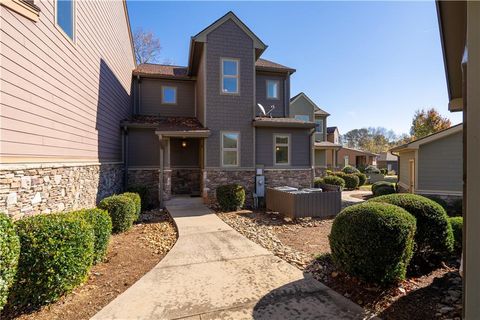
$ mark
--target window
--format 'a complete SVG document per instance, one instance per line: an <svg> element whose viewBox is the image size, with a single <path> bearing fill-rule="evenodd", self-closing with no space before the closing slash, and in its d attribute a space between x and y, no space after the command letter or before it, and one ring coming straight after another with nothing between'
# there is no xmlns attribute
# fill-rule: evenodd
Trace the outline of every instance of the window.
<svg viewBox="0 0 480 320"><path fill-rule="evenodd" d="M176 104L177 102L177 100L176 87L174 87L162 86L162 104Z"/></svg>
<svg viewBox="0 0 480 320"><path fill-rule="evenodd" d="M344 157L344 166L348 166L349 164L349 156L347 155L345 156Z"/></svg>
<svg viewBox="0 0 480 320"><path fill-rule="evenodd" d="M295 115L295 119L307 122L310 121L310 120L308 115Z"/></svg>
<svg viewBox="0 0 480 320"><path fill-rule="evenodd" d="M274 161L275 165L289 165L290 163L290 152L289 154L290 146L290 136L288 135L274 135L274 141L275 149L274 153L275 157Z"/></svg>
<svg viewBox="0 0 480 320"><path fill-rule="evenodd" d="M222 148L222 166L238 166L239 162L239 140L240 134L233 132L223 132L221 136L222 142L221 140Z"/></svg>
<svg viewBox="0 0 480 320"><path fill-rule="evenodd" d="M234 59L227 59L223 58L221 63L222 85L221 83L222 88L221 92L227 94L239 94L239 61Z"/></svg>
<svg viewBox="0 0 480 320"><path fill-rule="evenodd" d="M279 81L273 80L267 80L267 98L270 99L279 99Z"/></svg>
<svg viewBox="0 0 480 320"><path fill-rule="evenodd" d="M316 132L319 133L323 133L323 119L315 119L315 124Z"/></svg>
<svg viewBox="0 0 480 320"><path fill-rule="evenodd" d="M56 0L56 23L73 42L74 38L75 11L74 4L75 6L74 0Z"/></svg>

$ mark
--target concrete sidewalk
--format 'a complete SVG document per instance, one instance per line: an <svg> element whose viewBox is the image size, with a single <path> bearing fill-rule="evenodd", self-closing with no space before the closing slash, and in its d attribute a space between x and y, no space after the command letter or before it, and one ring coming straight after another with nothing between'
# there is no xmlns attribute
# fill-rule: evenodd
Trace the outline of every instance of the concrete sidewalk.
<svg viewBox="0 0 480 320"><path fill-rule="evenodd" d="M98 313L91 319L295 319L363 319L363 309L309 276L304 276L300 270L275 256L267 250L245 238L223 222L203 204L199 198L177 198L167 202L166 206L178 226L179 236L177 243L161 262L137 282Z"/></svg>

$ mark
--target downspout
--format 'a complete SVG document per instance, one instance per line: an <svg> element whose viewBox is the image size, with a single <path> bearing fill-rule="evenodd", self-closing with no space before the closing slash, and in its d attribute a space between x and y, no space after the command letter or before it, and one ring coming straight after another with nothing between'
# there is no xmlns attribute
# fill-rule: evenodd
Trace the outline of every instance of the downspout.
<svg viewBox="0 0 480 320"><path fill-rule="evenodd" d="M397 179L396 188L398 192L398 185L400 178L400 158L399 153L395 153L392 151L391 150L391 154L395 156L397 156L398 161L396 162L398 163L397 168Z"/></svg>
<svg viewBox="0 0 480 320"><path fill-rule="evenodd" d="M290 113L289 112L289 94L288 96L289 90L290 72L287 72L287 76L285 81L284 82L284 99L285 103L284 112L284 117L289 117Z"/></svg>
<svg viewBox="0 0 480 320"><path fill-rule="evenodd" d="M163 208L163 194L164 174L164 147L162 143L162 135L159 135L160 149L160 159L159 178L159 204L160 208Z"/></svg>
<svg viewBox="0 0 480 320"><path fill-rule="evenodd" d="M137 77L137 109L135 114L140 114L141 106L141 78L138 74Z"/></svg>
<svg viewBox="0 0 480 320"><path fill-rule="evenodd" d="M128 185L128 130L127 126L124 126L122 131L123 143L123 153L124 173L123 184L123 188L125 191Z"/></svg>
<svg viewBox="0 0 480 320"><path fill-rule="evenodd" d="M314 143L314 135L316 131L315 128L312 128L309 134L310 140L310 158L312 174L312 178L311 185L314 186L315 175L314 158L315 154Z"/></svg>

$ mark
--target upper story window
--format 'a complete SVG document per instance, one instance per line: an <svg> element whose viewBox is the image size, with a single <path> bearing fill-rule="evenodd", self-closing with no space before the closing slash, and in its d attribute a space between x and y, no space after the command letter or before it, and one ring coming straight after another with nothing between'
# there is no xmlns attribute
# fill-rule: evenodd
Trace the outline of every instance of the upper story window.
<svg viewBox="0 0 480 320"><path fill-rule="evenodd" d="M227 94L239 94L239 60L235 59L222 58L221 63L221 73L222 75L221 92Z"/></svg>
<svg viewBox="0 0 480 320"><path fill-rule="evenodd" d="M275 165L289 165L290 163L290 135L287 135L278 134L274 135L274 144L275 148L274 153L275 157L274 161Z"/></svg>
<svg viewBox="0 0 480 320"><path fill-rule="evenodd" d="M65 34L67 36L73 41L74 40L75 26L75 0L56 0L56 23L62 30Z"/></svg>
<svg viewBox="0 0 480 320"><path fill-rule="evenodd" d="M311 120L310 119L308 115L295 115L295 119L307 122Z"/></svg>
<svg viewBox="0 0 480 320"><path fill-rule="evenodd" d="M240 134L237 132L222 132L221 136L222 158L222 166L239 166L239 144Z"/></svg>
<svg viewBox="0 0 480 320"><path fill-rule="evenodd" d="M323 133L323 119L315 119L315 128L317 133Z"/></svg>
<svg viewBox="0 0 480 320"><path fill-rule="evenodd" d="M177 91L176 87L174 87L162 86L162 104L176 104L177 102Z"/></svg>
<svg viewBox="0 0 480 320"><path fill-rule="evenodd" d="M267 86L267 98L270 99L279 99L279 81L277 80L267 80L266 83L267 83L266 88Z"/></svg>

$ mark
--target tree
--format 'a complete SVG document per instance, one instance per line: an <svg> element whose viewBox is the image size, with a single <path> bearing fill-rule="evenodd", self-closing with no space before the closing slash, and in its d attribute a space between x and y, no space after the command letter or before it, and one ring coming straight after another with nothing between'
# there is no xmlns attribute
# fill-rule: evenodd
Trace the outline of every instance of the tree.
<svg viewBox="0 0 480 320"><path fill-rule="evenodd" d="M137 63L141 64L144 63L153 63L158 62L159 55L161 50L160 41L158 38L156 38L152 32L145 32L142 28L138 28L134 33L133 39L135 56Z"/></svg>
<svg viewBox="0 0 480 320"><path fill-rule="evenodd" d="M424 111L424 109L416 111L412 121L412 125L410 131L411 136L415 139L418 139L442 130L449 128L452 125L449 119L441 116L437 110L432 108Z"/></svg>
<svg viewBox="0 0 480 320"><path fill-rule="evenodd" d="M384 152L394 147L410 141L410 137L405 134L397 136L394 131L381 127L368 127L370 128L353 129L342 136L342 142L344 146L351 148L358 149L375 153L379 153Z"/></svg>

